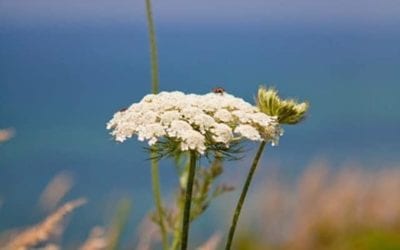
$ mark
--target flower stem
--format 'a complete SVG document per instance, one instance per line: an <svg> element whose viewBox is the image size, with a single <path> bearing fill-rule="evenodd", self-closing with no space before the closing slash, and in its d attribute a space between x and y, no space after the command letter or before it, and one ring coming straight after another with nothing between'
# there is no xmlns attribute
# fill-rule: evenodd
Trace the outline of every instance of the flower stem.
<svg viewBox="0 0 400 250"><path fill-rule="evenodd" d="M231 248L232 243L236 227L241 211L243 205L253 176L258 164L258 163L263 151L266 144L266 141L262 141L264 142L261 142L257 152L251 166L241 193L240 197L236 206L229 232L228 238L226 243L225 250L230 250Z"/></svg>
<svg viewBox="0 0 400 250"><path fill-rule="evenodd" d="M158 63L157 46L155 32L155 27L153 19L152 11L151 0L145 0L146 4L146 10L148 29L150 44L151 68L151 79L152 83L151 85L152 93L157 94L159 90L159 72ZM164 222L164 212L162 207L160 186L159 173L159 165L157 160L153 159L151 162L151 169L152 181L153 195L156 206L158 217L159 225L161 234L163 249L166 250L168 247L168 241L166 228Z"/></svg>
<svg viewBox="0 0 400 250"><path fill-rule="evenodd" d="M159 167L158 162L156 159L152 159L151 162L151 170L152 182L153 196L156 207L157 212L156 213L158 217L157 219L161 234L162 240L163 249L166 250L168 247L168 241L166 228L164 222L164 212L162 207L161 194L160 188L159 171Z"/></svg>
<svg viewBox="0 0 400 250"><path fill-rule="evenodd" d="M149 37L150 43L151 65L152 87L152 93L154 94L158 93L159 89L159 76L158 61L157 46L155 32L155 27L153 19L151 3L151 0L146 0L146 9L148 28Z"/></svg>
<svg viewBox="0 0 400 250"><path fill-rule="evenodd" d="M176 221L176 225L174 226L174 230L173 241L170 250L176 250L179 248L180 244L182 231L181 228L181 221L183 217L182 211L184 210L184 200L181 198L179 198L177 206L178 212Z"/></svg>
<svg viewBox="0 0 400 250"><path fill-rule="evenodd" d="M181 242L181 250L185 250L187 249L189 232L190 218L191 205L192 193L194 181L196 165L196 152L194 151L190 151L190 163L188 177L186 188L184 210L182 225Z"/></svg>

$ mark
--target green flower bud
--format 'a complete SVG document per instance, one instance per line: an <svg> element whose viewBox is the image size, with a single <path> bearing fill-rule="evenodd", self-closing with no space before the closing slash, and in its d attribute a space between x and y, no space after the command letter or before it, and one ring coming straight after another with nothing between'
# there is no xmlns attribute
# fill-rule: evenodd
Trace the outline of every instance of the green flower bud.
<svg viewBox="0 0 400 250"><path fill-rule="evenodd" d="M279 124L296 124L302 121L305 117L308 110L309 106L308 102L304 102L300 103L293 99L288 99L282 100L278 95L278 91L273 88L268 89L261 85L258 91L257 101L257 105L262 112L268 115L277 117Z"/></svg>

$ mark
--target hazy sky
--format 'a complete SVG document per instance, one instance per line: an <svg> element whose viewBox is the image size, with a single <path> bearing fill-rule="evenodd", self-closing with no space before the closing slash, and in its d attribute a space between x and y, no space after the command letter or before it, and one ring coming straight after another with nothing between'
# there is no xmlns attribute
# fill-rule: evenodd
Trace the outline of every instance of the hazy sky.
<svg viewBox="0 0 400 250"><path fill-rule="evenodd" d="M394 0L280 0L274 1L256 0L153 0L153 5L157 22L162 23L248 23L260 22L289 23L329 23L378 24L386 24L395 25L400 24L400 0ZM139 22L144 21L144 0L0 0L0 23L22 24L49 23L57 22L72 23L133 22Z"/></svg>

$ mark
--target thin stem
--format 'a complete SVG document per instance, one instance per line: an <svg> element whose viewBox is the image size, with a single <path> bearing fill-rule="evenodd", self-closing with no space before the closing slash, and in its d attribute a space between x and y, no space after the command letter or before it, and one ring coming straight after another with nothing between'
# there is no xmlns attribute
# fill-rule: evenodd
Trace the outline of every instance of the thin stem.
<svg viewBox="0 0 400 250"><path fill-rule="evenodd" d="M260 158L264 149L266 142L264 141L262 142L261 142L257 152L251 166L241 193L240 197L236 206L234 214L229 232L228 238L226 243L225 250L230 250L232 243L236 227L241 211L243 205L253 176L258 164Z"/></svg>
<svg viewBox="0 0 400 250"><path fill-rule="evenodd" d="M182 224L181 243L181 250L185 250L187 249L189 232L190 218L191 205L192 195L193 186L195 174L196 164L196 152L194 151L190 151L190 161L188 177L186 188L185 201L184 208L184 212Z"/></svg>
<svg viewBox="0 0 400 250"><path fill-rule="evenodd" d="M117 206L117 210L114 216L111 228L110 233L108 233L109 237L107 240L108 242L108 246L107 250L115 250L120 249L121 241L121 237L125 231L128 223L129 217L131 213L132 207L132 203L130 199L122 199L118 202Z"/></svg>
<svg viewBox="0 0 400 250"><path fill-rule="evenodd" d="M147 16L148 30L150 42L151 67L152 87L152 93L154 94L158 93L159 89L159 75L158 62L157 45L155 33L155 27L153 19L152 9L151 4L151 0L146 0L146 12Z"/></svg>
<svg viewBox="0 0 400 250"><path fill-rule="evenodd" d="M164 220L164 211L162 206L161 195L160 187L159 172L159 167L158 162L156 159L152 159L151 162L151 170L152 182L153 196L156 207L157 212L156 213L158 217L159 218L157 218L160 229L162 240L163 249L166 250L168 247L168 242L167 233Z"/></svg>
<svg viewBox="0 0 400 250"><path fill-rule="evenodd" d="M151 78L152 83L151 85L152 93L154 94L158 93L159 89L159 72L158 63L157 46L155 32L155 27L153 19L151 0L145 0L146 4L146 10L148 29L150 44L151 68ZM151 162L151 169L152 181L153 195L156 206L158 217L159 225L161 234L163 249L166 250L168 247L168 242L167 231L164 222L164 212L162 207L160 186L159 175L159 165L157 160L153 159Z"/></svg>
<svg viewBox="0 0 400 250"><path fill-rule="evenodd" d="M184 195L180 194L178 200L178 205L177 203L178 210L176 222L174 228L174 230L173 241L170 249L173 250L177 250L179 247L181 239L181 235L182 231L181 228L181 224L182 216L183 216L182 212L184 209L184 205L185 205L184 201L181 196L183 196ZM182 191L181 189L181 193L185 193Z"/></svg>

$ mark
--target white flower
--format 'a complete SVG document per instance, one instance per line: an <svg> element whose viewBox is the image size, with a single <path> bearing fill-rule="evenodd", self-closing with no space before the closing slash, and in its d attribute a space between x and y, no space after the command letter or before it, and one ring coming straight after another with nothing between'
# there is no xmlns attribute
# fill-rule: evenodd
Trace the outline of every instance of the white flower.
<svg viewBox="0 0 400 250"><path fill-rule="evenodd" d="M223 143L227 145L229 145L229 142L232 140L233 136L232 129L227 125L222 123L219 123L215 124L214 128L210 129L213 134L213 138L215 142L218 142Z"/></svg>
<svg viewBox="0 0 400 250"><path fill-rule="evenodd" d="M183 137L180 135L184 132L188 131L193 130L189 123L186 122L181 120L175 120L173 121L172 121L169 128L166 128L170 137Z"/></svg>
<svg viewBox="0 0 400 250"><path fill-rule="evenodd" d="M184 118L190 121L193 121L194 117L198 115L203 113L203 110L201 108L190 106L185 106L181 111L182 114Z"/></svg>
<svg viewBox="0 0 400 250"><path fill-rule="evenodd" d="M245 124L246 125L240 125L235 128L234 132L239 134L244 137L250 139L250 140L261 141L262 139L258 131L253 127L249 125Z"/></svg>
<svg viewBox="0 0 400 250"><path fill-rule="evenodd" d="M250 120L251 118L252 122L256 123L261 126L266 127L270 126L270 125L274 118L264 115L264 113L252 113L250 116Z"/></svg>
<svg viewBox="0 0 400 250"><path fill-rule="evenodd" d="M181 137L183 141L182 140L181 146L181 150L184 151L191 150L195 150L199 152L197 153L203 154L206 149L205 144L205 137L200 133L194 130L189 130L184 132L186 133L182 133Z"/></svg>
<svg viewBox="0 0 400 250"><path fill-rule="evenodd" d="M121 142L137 134L139 141L147 140L150 146L163 139L173 140L171 141L178 143L181 151L194 150L201 154L205 153L210 145L221 143L228 148L233 139L245 138L259 141L263 140L272 141L277 141L280 131L281 131L275 117L271 117L259 111L257 107L253 106L242 99L238 98L226 93L221 94L211 93L203 95L189 94L185 95L184 93L175 91L176 92L162 92L156 95L152 94L147 95L138 103L133 104L126 110L115 113L113 118L108 122L107 127L116 140ZM233 132L237 135L235 138Z"/></svg>
<svg viewBox="0 0 400 250"><path fill-rule="evenodd" d="M145 140L149 140L149 145L152 145L156 143L158 138L166 135L166 132L163 126L158 123L152 123L154 124L149 124L145 126L143 125L141 125L138 129L138 140L142 141Z"/></svg>
<svg viewBox="0 0 400 250"><path fill-rule="evenodd" d="M163 125L167 125L171 123L171 122L175 120L179 120L181 117L181 113L175 110L170 110L172 111L167 111L161 114L160 115L160 121Z"/></svg>
<svg viewBox="0 0 400 250"><path fill-rule="evenodd" d="M210 116L206 114L202 113L200 113L193 117L192 122L194 124L198 126L201 133L204 134L205 134L206 130L208 130L214 126L215 126L216 123L214 119Z"/></svg>
<svg viewBox="0 0 400 250"><path fill-rule="evenodd" d="M238 120L239 120L240 123L247 123L251 122L252 118L251 120L251 115L245 111L241 110L234 110L233 112L232 110L232 115Z"/></svg>
<svg viewBox="0 0 400 250"><path fill-rule="evenodd" d="M224 109L220 109L215 112L214 117L218 120L222 122L228 122L232 121L233 116L232 115L228 110Z"/></svg>

